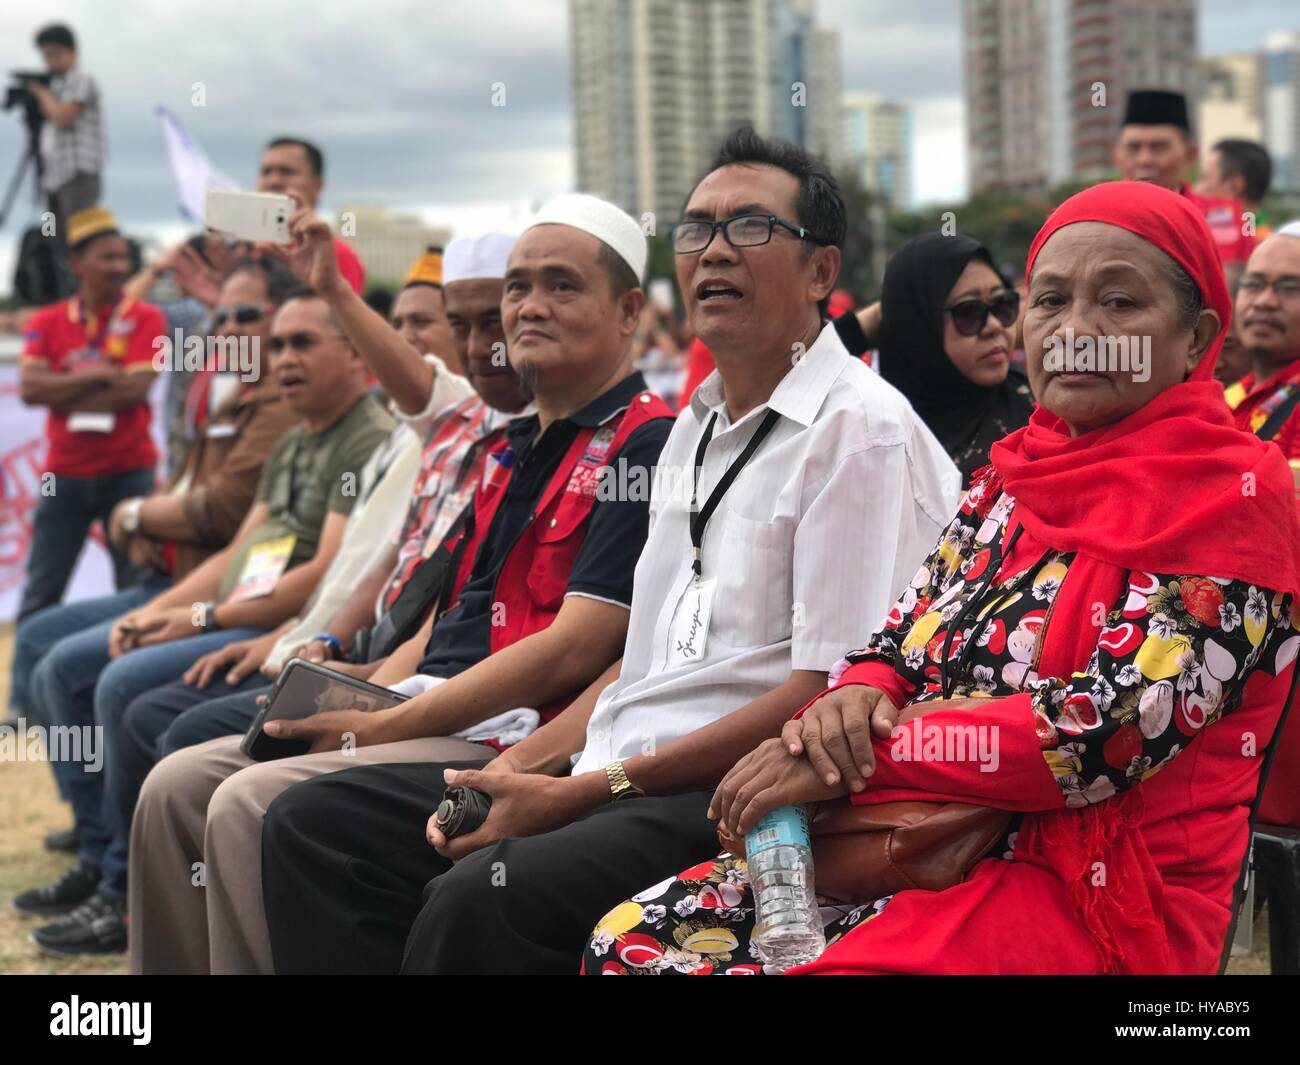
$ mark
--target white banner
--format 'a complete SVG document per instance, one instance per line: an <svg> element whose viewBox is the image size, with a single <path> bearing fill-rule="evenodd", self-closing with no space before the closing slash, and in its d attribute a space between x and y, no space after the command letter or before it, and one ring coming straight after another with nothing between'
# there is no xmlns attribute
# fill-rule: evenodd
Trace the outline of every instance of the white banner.
<svg viewBox="0 0 1300 1065"><path fill-rule="evenodd" d="M24 406L19 397L19 365L0 360L0 550L0 623L14 621L20 604L32 534L33 516L38 499L46 447L45 408ZM111 558L104 544L103 532L97 523L91 528L63 601L81 600L111 594L115 589ZM150 396L154 414L152 428L155 442L159 444L161 387L156 381Z"/></svg>

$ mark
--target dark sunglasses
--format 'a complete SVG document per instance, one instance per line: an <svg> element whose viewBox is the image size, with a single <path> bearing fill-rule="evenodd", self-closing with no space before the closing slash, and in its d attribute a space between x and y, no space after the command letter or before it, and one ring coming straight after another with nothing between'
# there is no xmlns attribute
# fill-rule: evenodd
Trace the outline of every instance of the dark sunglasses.
<svg viewBox="0 0 1300 1065"><path fill-rule="evenodd" d="M212 320L212 328L219 328L228 319L232 319L238 324L247 325L262 319L267 311L261 306L253 304L238 304L233 306L216 308L213 313Z"/></svg>
<svg viewBox="0 0 1300 1065"><path fill-rule="evenodd" d="M952 317L953 324L958 333L964 336L976 336L982 331L991 313L1003 327L1010 327L1017 320L1019 308L1019 293L1014 290L1007 290L988 301L973 298L961 301L943 309Z"/></svg>
<svg viewBox="0 0 1300 1065"><path fill-rule="evenodd" d="M297 352L305 352L325 342L325 338L310 332L297 332L284 336L272 336L269 341L269 349L274 354L283 351L286 346L290 347Z"/></svg>

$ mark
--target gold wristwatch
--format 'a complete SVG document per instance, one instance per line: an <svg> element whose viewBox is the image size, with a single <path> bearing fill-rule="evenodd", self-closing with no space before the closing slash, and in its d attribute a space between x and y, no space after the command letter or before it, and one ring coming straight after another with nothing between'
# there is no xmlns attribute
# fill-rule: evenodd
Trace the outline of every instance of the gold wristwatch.
<svg viewBox="0 0 1300 1065"><path fill-rule="evenodd" d="M633 797L644 796L644 792L631 783L627 776L622 761L616 761L604 767L611 794L612 801L618 801Z"/></svg>

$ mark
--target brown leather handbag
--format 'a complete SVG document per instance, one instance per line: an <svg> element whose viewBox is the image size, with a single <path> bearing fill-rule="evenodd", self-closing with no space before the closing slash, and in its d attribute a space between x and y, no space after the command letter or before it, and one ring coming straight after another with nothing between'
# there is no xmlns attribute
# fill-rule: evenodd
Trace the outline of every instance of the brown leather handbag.
<svg viewBox="0 0 1300 1065"><path fill-rule="evenodd" d="M985 858L1011 825L1012 813L958 802L899 801L856 806L846 798L820 804L814 812L810 828L816 889L819 895L861 904L905 889L942 890L962 882L980 859Z"/></svg>

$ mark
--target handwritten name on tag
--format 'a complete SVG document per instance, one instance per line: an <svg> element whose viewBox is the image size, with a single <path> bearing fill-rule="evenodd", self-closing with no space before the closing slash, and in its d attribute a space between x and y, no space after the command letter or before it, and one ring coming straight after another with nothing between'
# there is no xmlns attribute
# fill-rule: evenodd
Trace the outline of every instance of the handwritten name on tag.
<svg viewBox="0 0 1300 1065"><path fill-rule="evenodd" d="M717 588L717 579L697 580L692 579L677 606L669 634L668 666L673 667L701 660L705 655L714 596Z"/></svg>

